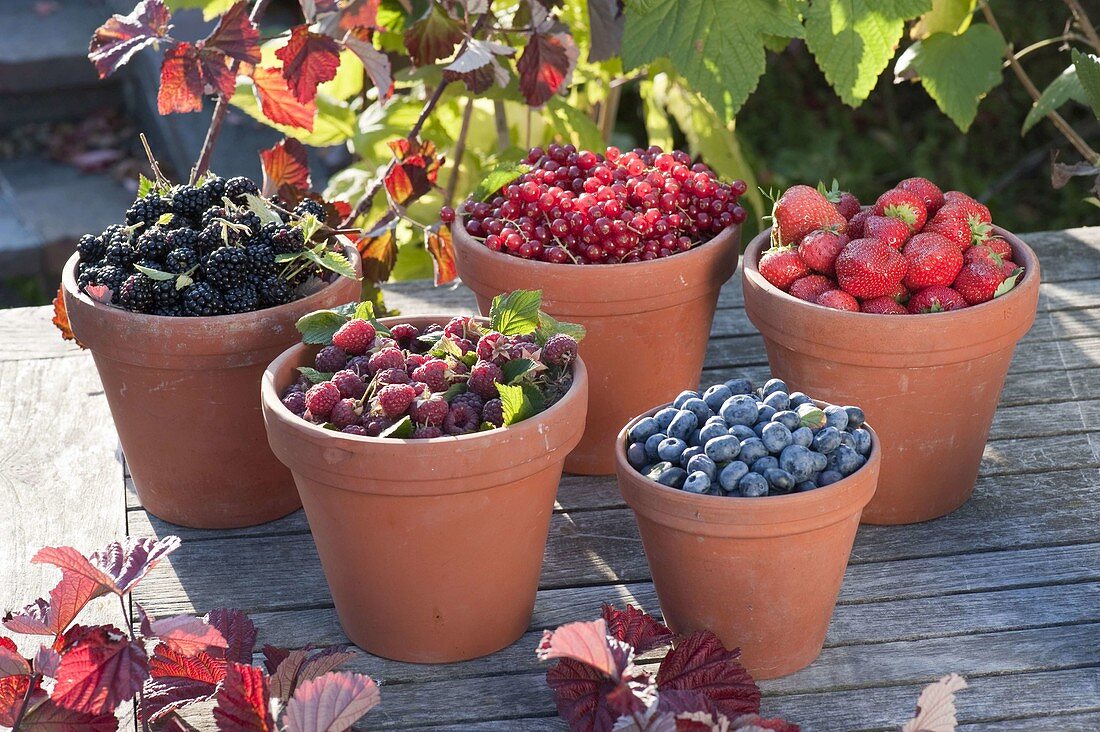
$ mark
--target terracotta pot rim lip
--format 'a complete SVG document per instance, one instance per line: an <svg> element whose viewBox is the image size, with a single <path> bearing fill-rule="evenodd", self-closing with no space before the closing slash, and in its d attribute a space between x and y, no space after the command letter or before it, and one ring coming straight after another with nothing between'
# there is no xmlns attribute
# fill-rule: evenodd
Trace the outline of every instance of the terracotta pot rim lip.
<svg viewBox="0 0 1100 732"><path fill-rule="evenodd" d="M798 307L805 307L819 313L831 313L836 317L853 317L861 319L871 318L884 320L890 323L905 322L905 318L884 318L879 314L839 310L802 300L776 287L760 275L757 265L764 243L770 240L771 226L750 240L742 257L742 276L769 296L781 298L785 302ZM1025 255L1024 272L1011 291L1000 297L986 302L953 311L916 314L923 318L931 316L961 320L973 317L975 312L981 312L1023 296L1027 287L1034 279L1033 271L1038 267L1038 259L1033 250L1021 239L1013 233L994 225L992 230L1005 238Z"/></svg>
<svg viewBox="0 0 1100 732"><path fill-rule="evenodd" d="M100 312L110 313L109 317L150 324L159 323L178 325L193 324L200 327L218 323L224 323L233 318L238 322L246 322L250 319L258 322L268 315L284 313L317 299L341 279L348 279L339 275L311 294L284 304L248 312L210 316L167 316L132 312L120 307L96 301L80 290L75 280L75 270L80 253L74 252L64 266L62 273L62 284L67 294L85 306ZM345 253L350 254L357 251L354 246L345 243ZM361 276L355 279L361 280Z"/></svg>
<svg viewBox="0 0 1100 732"><path fill-rule="evenodd" d="M516 424L496 429L459 435L445 435L434 438L388 438L355 435L327 429L304 420L288 411L281 402L275 390L274 381L276 371L297 352L307 349L307 344L297 343L277 356L266 368L261 383L263 405L278 419L292 425L291 429L303 429L308 434L349 441L353 444L390 445L412 446L421 445L438 445L450 442L469 442L501 434L512 429L538 430L534 426L547 415L555 416L571 402L577 398L577 384L587 384L588 379L587 370L582 358L578 356L574 363L573 378L569 388L561 398L546 410ZM383 324L390 325L417 319L446 324L455 315L429 315L401 316L379 319ZM475 317L477 321L488 322L487 318Z"/></svg>
<svg viewBox="0 0 1100 732"><path fill-rule="evenodd" d="M759 506L762 513L779 507L802 508L825 502L832 496L850 488L855 483L852 479L881 457L881 446L879 436L867 422L860 426L867 428L872 438L872 448L863 465L854 473L832 484L801 493L750 498L741 496L718 496L688 493L659 483L642 474L629 464L626 458L627 432L638 421L673 405L669 402L637 416L629 421L616 438L615 451L616 463L621 473L625 472L638 480L640 485L662 499L671 502L710 508L718 506L739 506L741 512L748 506ZM758 523L788 523L801 517L772 522L762 521ZM813 400L821 409L832 404L818 400ZM699 519L707 524L716 522Z"/></svg>

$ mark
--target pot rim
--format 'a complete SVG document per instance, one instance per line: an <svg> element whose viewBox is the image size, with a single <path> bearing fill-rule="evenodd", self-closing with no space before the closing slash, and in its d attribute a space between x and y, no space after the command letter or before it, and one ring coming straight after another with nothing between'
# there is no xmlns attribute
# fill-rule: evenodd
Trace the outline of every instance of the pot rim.
<svg viewBox="0 0 1100 732"><path fill-rule="evenodd" d="M759 258L770 238L772 227L768 227L752 239L742 255L743 277L768 295L780 297L787 303L810 308L817 312L828 311L840 318L853 318L852 323L867 323L871 319L885 320L890 323L905 322L906 318L884 318L879 314L839 310L799 299L775 286L764 278L758 270ZM974 317L975 312L980 313L992 306L1003 306L1025 296L1026 287L1038 276L1039 264L1037 256L1027 244L1013 233L994 225L991 230L1009 242L1016 254L1022 254L1023 262L1016 262L1025 269L1013 289L1004 295L986 302L952 311L917 314L922 317L937 316L946 325L948 321L962 322Z"/></svg>
<svg viewBox="0 0 1100 732"><path fill-rule="evenodd" d="M538 432L538 425L548 417L556 417L572 402L583 389L577 387L587 385L588 375L582 358L578 356L574 362L573 379L569 388L563 396L546 410L513 425L496 429L459 435L445 435L435 438L388 438L355 435L327 429L307 421L290 412L282 403L274 384L276 373L289 361L297 359L310 347L305 343L297 343L278 355L265 369L261 383L261 399L269 414L307 435L329 439L333 438L351 444L395 445L410 446L439 445L450 443L465 443L501 434L506 430ZM429 314L413 316L396 316L379 319L386 326L418 320L439 324L447 323L454 315ZM474 317L480 323L488 323L488 318Z"/></svg>

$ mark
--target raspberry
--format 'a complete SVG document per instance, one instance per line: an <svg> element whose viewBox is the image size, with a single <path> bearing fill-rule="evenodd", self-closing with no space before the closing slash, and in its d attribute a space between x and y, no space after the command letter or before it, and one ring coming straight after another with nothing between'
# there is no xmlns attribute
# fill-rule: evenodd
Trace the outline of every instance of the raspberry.
<svg viewBox="0 0 1100 732"><path fill-rule="evenodd" d="M444 334L456 339L464 339L471 333L477 333L478 329L471 317L454 317L444 328Z"/></svg>
<svg viewBox="0 0 1100 732"><path fill-rule="evenodd" d="M449 412L450 406L441 396L435 395L426 399L420 398L415 401L412 408L411 415L414 421L422 425L441 425Z"/></svg>
<svg viewBox="0 0 1100 732"><path fill-rule="evenodd" d="M366 385L363 381L355 372L348 370L342 370L335 373L331 380L338 388L342 397L347 398L358 399L362 397L366 389Z"/></svg>
<svg viewBox="0 0 1100 732"><path fill-rule="evenodd" d="M412 438L419 439L427 439L440 437L444 436L442 430L436 426L424 426L416 429L412 434Z"/></svg>
<svg viewBox="0 0 1100 732"><path fill-rule="evenodd" d="M300 416L306 411L305 393L300 391L294 391L285 395L282 400L283 405L289 410L296 415Z"/></svg>
<svg viewBox="0 0 1100 732"><path fill-rule="evenodd" d="M431 360L431 357L425 354L410 353L405 356L406 364L406 370L411 375L417 368Z"/></svg>
<svg viewBox="0 0 1100 732"><path fill-rule="evenodd" d="M500 367L490 361L478 361L471 370L468 382L468 389L486 399L490 399L498 395L497 383L504 377Z"/></svg>
<svg viewBox="0 0 1100 732"><path fill-rule="evenodd" d="M466 404L479 413L483 410L484 400L479 396L471 392L465 392L454 397L451 401L452 407L458 404Z"/></svg>
<svg viewBox="0 0 1100 732"><path fill-rule="evenodd" d="M453 338L453 342L460 350L463 355L472 352L474 349L474 344L470 339L462 338Z"/></svg>
<svg viewBox="0 0 1100 732"><path fill-rule="evenodd" d="M332 409L328 419L331 423L340 428L354 424L359 421L360 415L357 411L358 402L354 399L346 398L337 402Z"/></svg>
<svg viewBox="0 0 1100 732"><path fill-rule="evenodd" d="M498 345L502 346L507 345L507 338L500 333L494 331L490 331L481 337L476 346L476 351L479 359L487 361L492 361L501 365L503 358L502 349ZM503 344L501 339L505 339Z"/></svg>
<svg viewBox="0 0 1100 732"><path fill-rule="evenodd" d="M479 423L479 412L467 403L452 403L443 423L443 429L447 434L454 435L469 433L477 430Z"/></svg>
<svg viewBox="0 0 1100 732"><path fill-rule="evenodd" d="M551 337L543 348L542 357L545 362L561 366L566 366L577 358L578 344L575 338L566 334L558 334Z"/></svg>
<svg viewBox="0 0 1100 732"><path fill-rule="evenodd" d="M341 428L341 433L350 434L361 436L369 436L367 429L358 424L353 424Z"/></svg>
<svg viewBox="0 0 1100 732"><path fill-rule="evenodd" d="M333 344L343 349L350 355L361 355L366 353L370 348L376 336L375 328L368 321L360 319L352 319L340 327L333 337Z"/></svg>
<svg viewBox="0 0 1100 732"><path fill-rule="evenodd" d="M347 355L344 350L335 345L323 347L317 354L315 358L315 366L317 370L326 373L333 373L344 369L348 362Z"/></svg>
<svg viewBox="0 0 1100 732"><path fill-rule="evenodd" d="M504 421L503 410L503 406L500 399L491 399L483 406L481 420L492 424L497 427L502 426Z"/></svg>
<svg viewBox="0 0 1100 732"><path fill-rule="evenodd" d="M361 377L366 377L370 375L369 366L369 357L365 356L355 356L348 360L344 368L352 372Z"/></svg>
<svg viewBox="0 0 1100 732"><path fill-rule="evenodd" d="M377 437L383 431L391 425L392 421L384 417L373 415L364 414L360 423L368 436Z"/></svg>
<svg viewBox="0 0 1100 732"><path fill-rule="evenodd" d="M389 369L399 369L403 371L406 366L404 355L399 349L390 347L380 350L373 354L369 360L369 369L372 374Z"/></svg>
<svg viewBox="0 0 1100 732"><path fill-rule="evenodd" d="M392 418L400 417L408 410L416 395L414 388L407 384L388 384L382 388L378 395L378 402L385 415Z"/></svg>
<svg viewBox="0 0 1100 732"><path fill-rule="evenodd" d="M416 327L409 324L399 324L394 326L390 329L391 335L401 348L408 349L419 335L419 331Z"/></svg>
<svg viewBox="0 0 1100 732"><path fill-rule="evenodd" d="M340 392L337 386L331 382L321 382L311 387L305 396L305 404L310 413L317 418L325 418L330 414L340 398Z"/></svg>
<svg viewBox="0 0 1100 732"><path fill-rule="evenodd" d="M448 364L444 361L435 359L428 361L413 371L412 378L427 384L430 390L434 392L442 392L447 390L448 386Z"/></svg>
<svg viewBox="0 0 1100 732"><path fill-rule="evenodd" d="M392 368L394 369L384 369L375 375L374 379L379 385L398 384L407 384L411 382L409 375L402 369Z"/></svg>

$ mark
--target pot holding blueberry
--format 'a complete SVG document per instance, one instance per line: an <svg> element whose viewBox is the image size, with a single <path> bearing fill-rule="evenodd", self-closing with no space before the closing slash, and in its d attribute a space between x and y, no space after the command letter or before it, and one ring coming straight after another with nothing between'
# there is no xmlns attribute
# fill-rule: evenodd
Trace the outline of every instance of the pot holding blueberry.
<svg viewBox="0 0 1100 732"><path fill-rule="evenodd" d="M683 391L672 403L653 409L629 422L618 437L616 456L619 487L636 518L665 623L682 635L703 629L714 631L727 647L741 647L741 661L755 678L776 678L810 665L820 652L839 591L863 509L875 493L881 454L878 440L859 407L827 405L772 378L758 390L746 379L733 379L701 391Z"/></svg>

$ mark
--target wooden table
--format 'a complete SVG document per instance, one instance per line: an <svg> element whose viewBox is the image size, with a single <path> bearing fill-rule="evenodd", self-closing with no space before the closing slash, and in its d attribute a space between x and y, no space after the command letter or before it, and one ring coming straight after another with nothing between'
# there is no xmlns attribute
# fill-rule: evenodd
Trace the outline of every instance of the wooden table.
<svg viewBox="0 0 1100 732"><path fill-rule="evenodd" d="M911 713L921 685L953 671L966 675L971 685L959 698L961 730L1097 730L1100 722L1100 228L1034 234L1025 237L1040 255L1044 281L1035 325L1016 351L972 501L948 517L915 526L861 528L822 655L812 666L787 678L762 683L764 714L783 716L809 730L894 729ZM303 513L264 525L235 531L198 531L167 525L143 511L127 479L108 410L90 356L61 341L50 324L48 307L0 311L0 479L2 563L0 570L0 606L20 606L52 588L56 571L26 561L43 544L71 544L86 552L120 535L182 535L185 545L140 586L134 598L157 616L229 606L247 610L260 628L260 643L295 646L344 642ZM361 655L351 666L383 681L383 705L363 720L370 729L542 730L563 728L533 651L542 628L596 616L601 602L634 603L656 613L658 608L634 520L612 480L565 476L560 487L536 607L528 634L511 647L488 658L446 666L417 666ZM708 383L744 374L760 380L768 374L763 344L744 315L739 276L723 290L703 380ZM470 312L474 299L463 287L436 289L416 283L387 287L388 302L408 314Z"/></svg>

